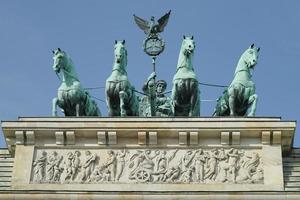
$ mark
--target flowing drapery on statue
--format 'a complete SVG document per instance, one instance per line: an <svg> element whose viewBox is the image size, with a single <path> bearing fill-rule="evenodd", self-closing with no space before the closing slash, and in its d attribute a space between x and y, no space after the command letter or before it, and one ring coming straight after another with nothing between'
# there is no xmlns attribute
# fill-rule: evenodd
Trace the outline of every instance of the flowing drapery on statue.
<svg viewBox="0 0 300 200"><path fill-rule="evenodd" d="M121 41L115 41L114 52L115 57L114 58L114 62L112 72L108 79L106 81L106 85L105 89L107 106L109 110L108 113L109 116L138 116L139 113L138 108L138 101L136 96L134 92L134 87L130 83L128 79L126 70L127 64L127 51L125 47L125 40Z"/></svg>
<svg viewBox="0 0 300 200"><path fill-rule="evenodd" d="M179 56L176 73L173 79L172 98L174 105L175 116L200 116L200 95L199 84L194 71L193 64L193 58L195 46L195 41L194 43L193 37L185 37L184 37L180 51Z"/></svg>
<svg viewBox="0 0 300 200"><path fill-rule="evenodd" d="M239 61L235 71L234 78L229 87L223 92L223 96L219 98L215 109L214 116L255 116L256 109L258 97L255 93L255 85L252 79L252 74L251 70L253 70L257 63L258 55L260 48L255 47L253 43L242 55Z"/></svg>
<svg viewBox="0 0 300 200"><path fill-rule="evenodd" d="M53 58L54 60L53 69L56 73L61 80L61 84L59 88L58 87L58 92L57 97L53 98L52 113L53 116L57 116L57 105L61 108L65 116L101 116L100 110L99 110L95 101L91 99L89 93L82 88L81 84L77 75L71 59L67 53L58 48L57 50L53 51L54 56ZM63 76L60 78L60 73Z"/></svg>

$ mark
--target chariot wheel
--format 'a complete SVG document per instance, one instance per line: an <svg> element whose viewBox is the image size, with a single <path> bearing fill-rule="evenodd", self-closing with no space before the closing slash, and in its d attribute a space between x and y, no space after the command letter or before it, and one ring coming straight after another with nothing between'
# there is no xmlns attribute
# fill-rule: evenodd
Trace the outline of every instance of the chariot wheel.
<svg viewBox="0 0 300 200"><path fill-rule="evenodd" d="M140 182L146 182L150 180L150 173L147 171L143 169L141 169L137 171L135 175L137 181Z"/></svg>

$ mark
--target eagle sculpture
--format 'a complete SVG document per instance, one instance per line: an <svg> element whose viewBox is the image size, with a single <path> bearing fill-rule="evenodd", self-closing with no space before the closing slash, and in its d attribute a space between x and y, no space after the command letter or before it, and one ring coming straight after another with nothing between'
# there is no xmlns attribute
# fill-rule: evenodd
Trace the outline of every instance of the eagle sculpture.
<svg viewBox="0 0 300 200"><path fill-rule="evenodd" d="M151 35L155 35L158 33L163 32L165 26L167 25L169 17L171 13L171 9L170 11L160 18L156 24L155 19L153 15L150 19L150 22L139 17L135 15L133 15L136 23L144 32L146 34L149 36Z"/></svg>

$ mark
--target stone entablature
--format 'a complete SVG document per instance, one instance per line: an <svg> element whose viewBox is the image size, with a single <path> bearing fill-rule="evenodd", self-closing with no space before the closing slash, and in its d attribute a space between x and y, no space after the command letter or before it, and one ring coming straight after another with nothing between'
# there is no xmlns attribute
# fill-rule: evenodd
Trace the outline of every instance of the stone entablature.
<svg viewBox="0 0 300 200"><path fill-rule="evenodd" d="M282 163L282 153L286 153L291 149L296 125L294 121L283 121L279 118L21 118L17 121L3 122L2 126L5 137L11 152L15 158L12 179L12 189L58 191L62 190L75 191L94 191L109 192L118 191L127 192L134 191L138 192L219 191L284 191Z"/></svg>

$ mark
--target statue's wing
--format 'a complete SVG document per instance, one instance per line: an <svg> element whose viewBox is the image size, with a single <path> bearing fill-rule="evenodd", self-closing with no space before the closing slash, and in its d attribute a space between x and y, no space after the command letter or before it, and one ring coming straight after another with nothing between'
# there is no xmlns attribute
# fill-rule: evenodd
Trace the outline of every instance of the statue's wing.
<svg viewBox="0 0 300 200"><path fill-rule="evenodd" d="M135 15L133 15L134 17L134 19L137 25L143 30L145 34L148 34L150 30L149 31L150 27L149 22Z"/></svg>
<svg viewBox="0 0 300 200"><path fill-rule="evenodd" d="M162 32L163 31L165 26L167 25L169 17L171 13L171 10L163 16L158 20L159 28L159 32Z"/></svg>

